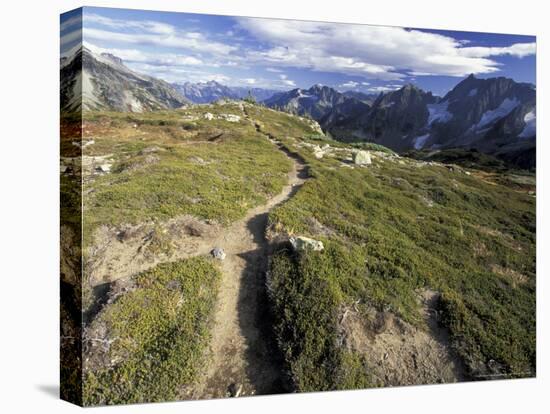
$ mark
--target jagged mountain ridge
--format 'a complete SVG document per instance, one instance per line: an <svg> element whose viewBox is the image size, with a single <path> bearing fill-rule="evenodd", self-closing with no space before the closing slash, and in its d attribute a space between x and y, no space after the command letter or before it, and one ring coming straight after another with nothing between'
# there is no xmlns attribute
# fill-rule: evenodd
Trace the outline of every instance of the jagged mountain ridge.
<svg viewBox="0 0 550 414"><path fill-rule="evenodd" d="M343 91L343 95L347 97L354 98L367 104L371 106L375 102L379 95L380 94L368 94L358 91L349 90L344 92Z"/></svg>
<svg viewBox="0 0 550 414"><path fill-rule="evenodd" d="M536 93L533 85L502 77L482 79L470 75L441 98L410 84L394 91L380 94L371 104L355 98L356 94L342 93L326 86L317 85L307 90L299 89L279 94L264 102L267 106L302 115L308 115L317 120L325 131L331 134L335 139L343 141L364 141L378 143L398 151L428 149L463 148L475 149L511 160L520 157L522 166L534 169L536 134Z"/></svg>
<svg viewBox="0 0 550 414"><path fill-rule="evenodd" d="M335 136L342 135L349 140L361 140L377 142L396 150L402 150L412 145L406 138L415 135L426 123L429 117L428 105L437 104L439 98L412 85L407 85L399 90L384 94L380 94L369 110L336 123L324 123L324 127L330 130Z"/></svg>
<svg viewBox="0 0 550 414"><path fill-rule="evenodd" d="M165 81L149 76L137 73L125 66L120 58L107 53L95 53L83 46L76 49L72 54L61 59L61 110L67 112L85 110L107 110L139 112L161 109L177 108L190 102Z"/></svg>
<svg viewBox="0 0 550 414"><path fill-rule="evenodd" d="M534 124L536 119L536 92L532 85L524 83L518 83L510 79L502 77L486 79L478 79L471 75L446 94L442 101L447 105L447 111L450 115L448 121L434 123L430 139L426 144L438 146L472 146L488 150L505 145L514 141L520 141L534 137L536 133ZM451 130L456 138L450 140L446 136Z"/></svg>
<svg viewBox="0 0 550 414"><path fill-rule="evenodd" d="M327 86L317 84L308 89L297 88L289 91L276 94L263 102L266 106L288 112L303 116L310 116L314 119L320 121L331 112L335 108L343 109L340 105L347 103L350 111L356 111L352 106L355 105L363 109L370 107L361 101L352 97L347 97L343 94Z"/></svg>
<svg viewBox="0 0 550 414"><path fill-rule="evenodd" d="M374 142L399 151L427 149L468 148L499 156L513 162L520 160L522 166L534 169L536 137L536 92L533 85L502 77L481 79L471 75L460 82L441 99L412 85L406 85L397 90L381 94L375 99L370 95L349 91L342 93L330 87L317 84L308 89L297 88L286 92L277 92L261 88L229 87L214 81L196 84L188 83L172 85L162 80L137 73L126 67L121 59L108 53L95 53L85 47L81 47L61 59L61 110L66 111L93 109L137 112L175 108L190 103L209 103L221 98L240 99L250 94L267 106L300 115L309 116L318 121L322 128L337 140ZM271 97L262 99L273 92Z"/></svg>
<svg viewBox="0 0 550 414"><path fill-rule="evenodd" d="M176 90L192 102L200 104L210 103L223 98L236 99L246 98L249 94L258 101L262 101L276 94L278 91L269 89L259 88L237 87L227 86L213 80L212 81L195 83L189 82L172 84Z"/></svg>

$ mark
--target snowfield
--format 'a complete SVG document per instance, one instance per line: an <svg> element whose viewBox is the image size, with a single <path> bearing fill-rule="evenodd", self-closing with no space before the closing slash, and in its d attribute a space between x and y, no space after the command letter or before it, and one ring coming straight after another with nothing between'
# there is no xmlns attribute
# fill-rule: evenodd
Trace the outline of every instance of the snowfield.
<svg viewBox="0 0 550 414"><path fill-rule="evenodd" d="M534 107L531 111L526 114L524 118L525 126L521 133L517 137L524 138L528 138L536 135L536 113Z"/></svg>
<svg viewBox="0 0 550 414"><path fill-rule="evenodd" d="M449 102L445 101L438 104L428 104L427 107L429 112L428 125L429 127L433 123L437 121L442 123L447 122L452 118L452 114L447 111Z"/></svg>
<svg viewBox="0 0 550 414"><path fill-rule="evenodd" d="M485 126L491 123L496 120L506 116L521 103L515 98L511 100L507 98L502 101L502 103L496 109L485 112L482 116L480 120L474 128L478 129Z"/></svg>
<svg viewBox="0 0 550 414"><path fill-rule="evenodd" d="M414 144L413 144L415 149L418 150L422 149L430 135L429 133L421 136L419 136L413 139Z"/></svg>

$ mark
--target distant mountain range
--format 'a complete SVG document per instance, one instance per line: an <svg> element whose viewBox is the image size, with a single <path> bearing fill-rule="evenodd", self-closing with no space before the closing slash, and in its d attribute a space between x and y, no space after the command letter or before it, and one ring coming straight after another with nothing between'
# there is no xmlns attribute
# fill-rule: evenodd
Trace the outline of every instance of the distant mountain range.
<svg viewBox="0 0 550 414"><path fill-rule="evenodd" d="M319 122L322 128L339 141L366 141L381 144L397 151L430 149L461 148L474 149L501 157L527 168L533 168L535 163L536 127L536 92L533 84L519 83L503 77L479 79L471 75L459 83L441 99L410 84L392 92L382 93L372 100L358 94L342 93L326 86L315 85L309 89L296 89L275 95L264 102L267 106L296 114L310 116Z"/></svg>
<svg viewBox="0 0 550 414"><path fill-rule="evenodd" d="M283 93L268 89L225 86L215 81L200 83L171 83L132 71L118 57L105 53L95 53L85 47L81 47L61 59L61 107L62 111L95 110L109 110L138 112L162 109L177 108L189 103L209 103L222 98L240 99L250 94L259 102L269 107L315 119L328 134L340 141L362 141L378 143L397 151L415 150L437 150L449 148L474 149L503 158L526 168L535 168L536 125L536 93L534 85L502 77L479 79L471 75L460 82L442 98L410 84L392 92L370 95L354 91L340 92L327 86L315 85L308 89L297 88Z"/></svg>
<svg viewBox="0 0 550 414"><path fill-rule="evenodd" d="M222 98L237 99L247 98L249 94L258 102L267 99L279 91L260 88L236 87L230 87L215 81L193 83L189 82L172 84L174 88L193 103L210 103Z"/></svg>
<svg viewBox="0 0 550 414"><path fill-rule="evenodd" d="M124 65L121 59L108 53L97 54L83 46L73 51L73 53L61 59L61 111L96 110L109 110L139 112L160 109L167 109L180 107L190 102L168 83L162 80L134 72Z"/></svg>
<svg viewBox="0 0 550 414"><path fill-rule="evenodd" d="M258 101L262 101L272 96L278 91L263 88L229 87L215 81L196 83L185 82L171 84L159 79L138 73L125 66L122 59L108 53L96 53L83 46L61 59L61 107L63 111L94 110L108 109L112 110L138 112L160 109L176 108L188 103L210 103L222 98L241 99L250 95Z"/></svg>

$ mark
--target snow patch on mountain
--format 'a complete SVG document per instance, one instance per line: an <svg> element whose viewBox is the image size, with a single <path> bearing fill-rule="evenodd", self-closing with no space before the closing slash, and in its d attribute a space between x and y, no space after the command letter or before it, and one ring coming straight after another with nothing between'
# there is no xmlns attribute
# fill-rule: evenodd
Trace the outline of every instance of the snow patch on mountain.
<svg viewBox="0 0 550 414"><path fill-rule="evenodd" d="M525 126L521 132L518 136L518 137L523 138L528 138L536 135L536 114L535 109L532 109L531 111L527 113L524 117Z"/></svg>
<svg viewBox="0 0 550 414"><path fill-rule="evenodd" d="M448 101L444 101L437 104L428 104L427 106L429 113L428 126L437 121L442 123L447 122L452 118L452 114L447 111L449 103Z"/></svg>
<svg viewBox="0 0 550 414"><path fill-rule="evenodd" d="M485 112L482 116L479 122L475 125L475 129L478 129L487 125L495 121L496 120L506 116L521 103L515 98L511 99L505 98L500 105L496 109Z"/></svg>
<svg viewBox="0 0 550 414"><path fill-rule="evenodd" d="M416 137L413 140L413 145L416 150L419 150L423 148L430 135L429 133L424 135Z"/></svg>
<svg viewBox="0 0 550 414"><path fill-rule="evenodd" d="M470 90L468 94L469 97L473 97L473 96L477 95L478 90L479 89L475 88L471 90Z"/></svg>
<svg viewBox="0 0 550 414"><path fill-rule="evenodd" d="M296 98L299 99L305 98L306 99L313 99L318 100L319 98L319 97L310 93L306 90L300 89L298 89L298 94Z"/></svg>

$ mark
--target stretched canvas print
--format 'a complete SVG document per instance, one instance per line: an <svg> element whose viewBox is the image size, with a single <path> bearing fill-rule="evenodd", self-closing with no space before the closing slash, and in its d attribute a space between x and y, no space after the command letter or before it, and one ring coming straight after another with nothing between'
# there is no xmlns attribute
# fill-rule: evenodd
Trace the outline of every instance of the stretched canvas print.
<svg viewBox="0 0 550 414"><path fill-rule="evenodd" d="M535 377L536 373L536 107L535 40L532 36L85 7L61 15L60 103L61 107L61 398L80 405L105 405Z"/></svg>

